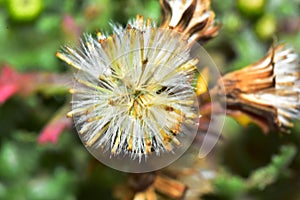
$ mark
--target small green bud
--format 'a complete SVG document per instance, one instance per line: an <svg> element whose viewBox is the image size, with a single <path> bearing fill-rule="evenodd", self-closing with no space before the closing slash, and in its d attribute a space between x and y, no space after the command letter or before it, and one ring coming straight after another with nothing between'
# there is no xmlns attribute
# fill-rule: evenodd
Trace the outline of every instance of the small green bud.
<svg viewBox="0 0 300 200"><path fill-rule="evenodd" d="M33 20L40 14L43 9L43 1L41 0L7 0L7 4L9 13L11 18L16 21L23 22L25 22Z"/></svg>
<svg viewBox="0 0 300 200"><path fill-rule="evenodd" d="M269 14L265 15L258 20L255 25L255 31L258 37L264 40L271 38L275 33L276 31L276 27L277 25L275 17L272 15Z"/></svg>
<svg viewBox="0 0 300 200"><path fill-rule="evenodd" d="M265 4L266 4L265 0L237 0L237 5L240 11L244 14L248 16L254 17L252 16L258 16L262 14L264 10Z"/></svg>
<svg viewBox="0 0 300 200"><path fill-rule="evenodd" d="M242 22L238 15L234 13L230 13L226 16L225 17L225 28L229 29L228 30L228 31L232 31L233 32L237 31L241 28L242 24Z"/></svg>

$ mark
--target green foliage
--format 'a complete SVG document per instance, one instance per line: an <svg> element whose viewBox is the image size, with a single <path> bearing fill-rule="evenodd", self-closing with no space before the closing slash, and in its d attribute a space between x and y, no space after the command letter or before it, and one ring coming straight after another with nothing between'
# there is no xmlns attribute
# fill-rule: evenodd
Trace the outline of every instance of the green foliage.
<svg viewBox="0 0 300 200"><path fill-rule="evenodd" d="M75 173L63 167L59 167L59 165L52 169L42 167L42 161L46 156L47 149L39 147L33 139L30 133L23 132L15 133L15 140L4 142L0 150L0 160L1 164L0 171L1 182L0 187L0 194L4 197L1 199L41 199L74 199L74 187L77 180Z"/></svg>
<svg viewBox="0 0 300 200"><path fill-rule="evenodd" d="M46 200L58 200L56 199L68 200L79 199L75 196L82 196L82 200L86 196L91 197L88 199L93 199L94 195L99 196L106 196L106 199L111 199L111 190L114 185L119 182L123 175L114 171L104 167L96 161L94 161L79 142L74 140L75 138L67 133L64 134L57 145L50 144L45 146L37 145L35 135L29 132L18 131L14 133L14 139L2 141L0 152L0 199L10 200L15 199ZM87 167L93 167L90 169Z"/></svg>
<svg viewBox="0 0 300 200"><path fill-rule="evenodd" d="M255 171L250 174L250 176L247 181L247 187L250 188L257 188L261 190L262 190L269 185L273 183L277 180L279 175L283 175L287 173L288 171L288 165L290 164L296 153L296 147L291 145L287 146L282 146L278 155L274 155L272 158L271 162L266 166L255 170Z"/></svg>
<svg viewBox="0 0 300 200"><path fill-rule="evenodd" d="M259 168L254 170L247 178L243 178L239 176L226 173L226 172L221 173L214 181L214 194L215 198L227 199L229 200L242 199L246 197L246 196L250 197L251 195L247 193L257 189L263 191L267 187L272 184L276 182L279 178L281 176L287 175L289 171L289 166L294 158L296 154L296 147L292 145L285 145L280 148L280 152L276 155L273 155L270 163L265 166Z"/></svg>
<svg viewBox="0 0 300 200"><path fill-rule="evenodd" d="M227 175L222 175L219 177L214 181L215 193L216 196L219 196L225 199L231 200L238 199L240 198L243 191L245 187L244 184L245 186L243 179L242 179L238 177Z"/></svg>

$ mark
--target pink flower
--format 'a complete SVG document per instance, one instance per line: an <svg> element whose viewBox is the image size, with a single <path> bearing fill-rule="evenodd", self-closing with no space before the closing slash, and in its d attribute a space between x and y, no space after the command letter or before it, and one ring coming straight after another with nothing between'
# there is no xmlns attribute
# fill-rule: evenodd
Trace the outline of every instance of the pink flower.
<svg viewBox="0 0 300 200"><path fill-rule="evenodd" d="M66 87L66 82L70 81L62 75L51 74L47 73L41 73L37 72L25 73L22 74L15 71L14 69L7 65L4 65L0 70L0 104L3 103L12 96L16 94L23 96L27 96L35 92L39 91L43 91L46 93L47 89L51 90L55 89L62 88ZM65 115L67 113L67 109L64 106L54 117L42 131L38 139L38 143L42 144L49 142L56 143L59 136L62 131L66 128L70 127L72 123L70 119L66 118Z"/></svg>
<svg viewBox="0 0 300 200"><path fill-rule="evenodd" d="M0 75L0 103L3 103L13 95L19 91L20 89L20 85L18 84L18 80L20 77L20 75L15 71L11 68L9 66L5 65L1 70Z"/></svg>
<svg viewBox="0 0 300 200"><path fill-rule="evenodd" d="M82 33L81 28L76 22L74 18L70 15L66 14L68 15L63 16L61 25L62 29L65 34L69 39L69 40L73 41L77 41L81 34Z"/></svg>
<svg viewBox="0 0 300 200"><path fill-rule="evenodd" d="M47 81L44 77L42 73L19 73L13 69L13 68L8 65L4 64L0 69L0 104L5 102L7 100L12 96L16 94L22 95L23 96L27 96L31 94L38 89L38 86L42 83Z"/></svg>
<svg viewBox="0 0 300 200"><path fill-rule="evenodd" d="M54 92L60 92L64 89L67 93L67 86L71 81L69 77L64 74L59 74L40 72L33 72L19 73L11 67L7 65L3 65L0 69L0 104L3 103L12 96L16 94L26 97L36 92L41 92L45 94L49 94L49 91L53 93Z"/></svg>
<svg viewBox="0 0 300 200"><path fill-rule="evenodd" d="M65 117L65 115L61 115L63 116L57 116L46 125L40 134L38 138L38 143L40 144L44 144L49 142L52 143L57 143L59 135L62 133L64 129L68 128L71 126L72 122L70 119Z"/></svg>
<svg viewBox="0 0 300 200"><path fill-rule="evenodd" d="M4 85L2 86L1 84L0 93L0 103L4 103L6 100L18 91L18 87L14 85Z"/></svg>

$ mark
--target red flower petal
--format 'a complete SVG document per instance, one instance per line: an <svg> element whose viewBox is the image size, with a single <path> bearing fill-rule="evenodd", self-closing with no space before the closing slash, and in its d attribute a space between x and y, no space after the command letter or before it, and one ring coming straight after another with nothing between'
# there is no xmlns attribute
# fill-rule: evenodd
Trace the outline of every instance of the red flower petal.
<svg viewBox="0 0 300 200"><path fill-rule="evenodd" d="M72 40L77 41L81 34L82 33L81 28L76 22L74 18L70 15L65 15L62 20L62 29L66 35L66 36L71 37Z"/></svg>
<svg viewBox="0 0 300 200"><path fill-rule="evenodd" d="M20 88L17 80L19 79L19 74L17 73L11 68L7 66L5 66L1 69L0 78L0 103L3 103L9 98L20 90Z"/></svg>
<svg viewBox="0 0 300 200"><path fill-rule="evenodd" d="M64 116L60 117L62 118L58 118L51 121L42 131L38 138L38 143L40 144L44 144L49 142L52 143L57 143L58 138L64 129L70 127L72 123L70 119L69 119Z"/></svg>
<svg viewBox="0 0 300 200"><path fill-rule="evenodd" d="M1 105L3 103L9 98L16 93L19 89L17 85L1 85L0 83L0 101Z"/></svg>

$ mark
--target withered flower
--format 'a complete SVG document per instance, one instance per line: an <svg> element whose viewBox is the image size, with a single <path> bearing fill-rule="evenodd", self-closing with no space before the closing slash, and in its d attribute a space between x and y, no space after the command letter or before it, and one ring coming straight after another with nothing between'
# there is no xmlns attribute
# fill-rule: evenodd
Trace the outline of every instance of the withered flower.
<svg viewBox="0 0 300 200"><path fill-rule="evenodd" d="M226 92L226 100L228 113L236 117L240 116L238 112L245 114L252 118L267 132L270 128L275 128L281 131L288 131L288 128L293 126L292 120L299 119L300 117L300 73L299 56L295 53L294 49L290 48L282 44L275 47L272 47L266 56L256 63L236 71L224 75L220 81L225 86ZM218 86L216 86L213 91L218 93Z"/></svg>
<svg viewBox="0 0 300 200"><path fill-rule="evenodd" d="M220 27L215 20L215 14L210 8L210 0L184 0L180 1L176 0L159 0L162 7L162 28L169 28L179 32L186 36L190 41L198 41L201 43L206 41L216 36Z"/></svg>

